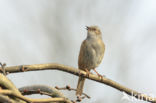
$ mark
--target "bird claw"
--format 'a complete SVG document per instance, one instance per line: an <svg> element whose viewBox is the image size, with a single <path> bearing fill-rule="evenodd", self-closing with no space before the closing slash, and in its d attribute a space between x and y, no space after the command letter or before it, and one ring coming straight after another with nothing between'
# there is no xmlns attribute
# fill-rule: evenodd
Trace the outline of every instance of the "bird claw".
<svg viewBox="0 0 156 103"><path fill-rule="evenodd" d="M25 70L23 64L21 68L22 72L26 71Z"/></svg>
<svg viewBox="0 0 156 103"><path fill-rule="evenodd" d="M79 69L78 74L80 77L81 75L81 73Z"/></svg>
<svg viewBox="0 0 156 103"><path fill-rule="evenodd" d="M91 75L90 71L89 71L86 69L85 68L86 75L88 78L90 73Z"/></svg>
<svg viewBox="0 0 156 103"><path fill-rule="evenodd" d="M23 72L27 71L27 67L26 67L23 65L21 65L21 68L20 68L22 72Z"/></svg>
<svg viewBox="0 0 156 103"><path fill-rule="evenodd" d="M102 78L104 77L106 76L103 76L97 72L94 68L94 70L95 72L102 81Z"/></svg>
<svg viewBox="0 0 156 103"><path fill-rule="evenodd" d="M97 74L100 79L102 80L103 76L99 74Z"/></svg>

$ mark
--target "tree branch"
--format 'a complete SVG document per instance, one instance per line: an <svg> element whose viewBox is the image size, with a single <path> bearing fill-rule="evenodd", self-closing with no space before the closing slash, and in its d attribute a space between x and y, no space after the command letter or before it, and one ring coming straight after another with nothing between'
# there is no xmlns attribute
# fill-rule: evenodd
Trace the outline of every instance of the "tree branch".
<svg viewBox="0 0 156 103"><path fill-rule="evenodd" d="M62 94L64 93L62 93L58 90L56 88L48 87L50 86L40 85L30 85L32 86L27 86L20 88L19 89L20 92L24 95L38 94L51 96L52 97L66 97Z"/></svg>
<svg viewBox="0 0 156 103"><path fill-rule="evenodd" d="M36 99L32 99L25 97L22 95L21 94L19 91L14 85L7 77L0 73L0 86L3 88L0 88L0 95L4 95L6 95L10 97L8 100L8 101L12 99L17 102L14 103L26 103L24 102L33 103L44 103L42 102L47 103L55 102L68 103L72 103L68 98L64 98L66 97L56 89L51 87L40 85L36 86L32 86L26 87L25 88L26 89L35 89L39 88L43 91L50 93L54 93L53 94L52 96L56 98L52 98ZM1 96L1 98L4 98L4 96L3 97ZM24 89L24 88L20 88L22 89L20 90Z"/></svg>
<svg viewBox="0 0 156 103"><path fill-rule="evenodd" d="M0 91L3 89L1 88L6 89L10 90L19 95L21 95L21 94L15 86L7 77L0 73L0 85L2 88L1 87ZM17 103L17 101L22 103L26 103L25 102L20 100L16 98L14 98L16 101Z"/></svg>
<svg viewBox="0 0 156 103"><path fill-rule="evenodd" d="M16 102L7 96L0 94L0 103L16 103Z"/></svg>
<svg viewBox="0 0 156 103"><path fill-rule="evenodd" d="M112 87L120 91L122 91L126 93L131 96L133 96L139 99L140 99L140 96L142 100L150 102L156 102L156 98L153 98L147 95L143 94L131 89L121 85L118 83L112 80L105 77L101 78L100 79L97 75L91 74L90 73L88 77L88 73L87 75L86 72L82 71L72 67L63 65L61 64L51 63L53 64L43 64L29 65L13 66L4 68L6 69L6 72L13 73L15 73L25 71L25 72L28 71L32 71L47 70L58 70L70 73L78 76L82 76L86 78L90 79L94 81L102 83Z"/></svg>
<svg viewBox="0 0 156 103"><path fill-rule="evenodd" d="M65 87L63 87L61 88L57 86L55 88L59 90L67 90L72 91L70 90L77 91L77 89L72 88L68 85ZM87 97L88 99L92 98L85 93L82 93L83 96L84 94L84 98Z"/></svg>
<svg viewBox="0 0 156 103"><path fill-rule="evenodd" d="M17 94L14 92L10 90L0 90L0 94L11 95L16 97L20 99L29 103L43 103L56 102L61 102L65 103L63 102L68 103L73 103L71 102L65 98L63 97L53 98L49 98L35 99L31 99L18 94Z"/></svg>

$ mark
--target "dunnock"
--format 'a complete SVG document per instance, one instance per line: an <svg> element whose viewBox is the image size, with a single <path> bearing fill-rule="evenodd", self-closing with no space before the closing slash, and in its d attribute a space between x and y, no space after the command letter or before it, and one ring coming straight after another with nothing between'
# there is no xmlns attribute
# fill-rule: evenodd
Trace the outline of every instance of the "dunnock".
<svg viewBox="0 0 156 103"><path fill-rule="evenodd" d="M99 76L101 76L95 69L101 62L103 58L105 49L105 46L102 40L102 35L100 29L96 26L86 26L87 32L88 30L87 34L87 38L82 42L79 55L78 66L80 70L85 70L83 71L89 72L92 68L97 74ZM81 95L83 91L83 87L85 79L86 78L80 77L79 78L77 86L77 90L76 95Z"/></svg>

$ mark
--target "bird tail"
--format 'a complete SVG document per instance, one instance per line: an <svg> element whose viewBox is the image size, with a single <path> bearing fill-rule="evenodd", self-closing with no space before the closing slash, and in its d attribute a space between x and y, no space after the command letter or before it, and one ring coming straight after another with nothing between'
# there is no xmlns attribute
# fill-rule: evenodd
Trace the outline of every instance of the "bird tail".
<svg viewBox="0 0 156 103"><path fill-rule="evenodd" d="M81 95L83 91L84 81L85 83L85 78L83 77L79 77L78 84L77 83L77 88L76 95Z"/></svg>

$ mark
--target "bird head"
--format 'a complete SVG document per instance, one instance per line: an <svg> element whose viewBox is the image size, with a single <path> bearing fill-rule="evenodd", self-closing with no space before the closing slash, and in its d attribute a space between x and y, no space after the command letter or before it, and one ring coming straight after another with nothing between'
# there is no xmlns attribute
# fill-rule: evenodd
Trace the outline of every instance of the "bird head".
<svg viewBox="0 0 156 103"><path fill-rule="evenodd" d="M88 36L91 37L101 37L101 32L98 26L86 26L86 28L88 32Z"/></svg>

